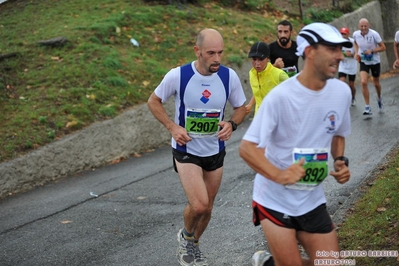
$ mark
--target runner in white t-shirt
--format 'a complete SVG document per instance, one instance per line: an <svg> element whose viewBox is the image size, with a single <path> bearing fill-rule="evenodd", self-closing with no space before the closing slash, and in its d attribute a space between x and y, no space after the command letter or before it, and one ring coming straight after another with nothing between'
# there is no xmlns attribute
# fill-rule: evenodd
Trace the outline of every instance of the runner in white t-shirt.
<svg viewBox="0 0 399 266"><path fill-rule="evenodd" d="M379 52L383 52L387 49L378 32L370 28L370 24L366 18L361 18L358 25L359 29L353 33L355 52L355 57L360 63L360 75L363 95L365 103L365 109L362 115L371 115L372 111L370 105L370 96L368 86L368 79L370 70L377 95L377 100L378 108L382 113L383 109L383 105L381 91L381 85L379 80L380 74L380 56Z"/></svg>
<svg viewBox="0 0 399 266"><path fill-rule="evenodd" d="M338 74L339 79L345 82L348 76L348 84L351 90L352 94L352 106L356 105L355 104L355 98L356 92L355 81L357 70L358 63L354 57L355 54L354 47L349 48L343 47L342 48L342 52L344 56L344 60L341 61L339 65ZM350 33L348 28L344 27L339 30L342 36L342 37L348 40L353 44L354 40L348 36Z"/></svg>
<svg viewBox="0 0 399 266"><path fill-rule="evenodd" d="M393 46L395 57L395 61L393 65L393 67L395 70L398 66L399 68L399 50L398 52L399 48L399 32L398 30L395 34L394 41L394 46Z"/></svg>
<svg viewBox="0 0 399 266"><path fill-rule="evenodd" d="M297 36L298 49L297 54L304 57L304 66L302 71L295 76L277 85L265 98L242 140L239 150L240 155L250 167L257 172L253 187L253 217L255 225L261 225L271 252L272 257L265 251L255 252L252 265L313 265L324 259L335 259L332 254L339 254L339 246L333 223L326 209L326 200L321 183L331 174L341 185L349 180L350 174L348 167L349 161L344 155L345 147L345 138L350 132L350 115L351 93L346 83L334 78L338 70L339 62L344 59L341 49L342 45L349 48L353 45L349 40L343 38L338 30L330 25L322 23L313 23L304 27ZM298 242L302 244L310 259L301 258ZM330 155L334 161L334 169L328 170ZM330 251L325 257L320 257L317 251Z"/></svg>
<svg viewBox="0 0 399 266"><path fill-rule="evenodd" d="M172 135L172 148L174 166L179 175L181 183L188 201L183 213L184 222L183 227L178 231L177 238L179 245L177 255L179 264L184 266L193 265L208 265L205 257L199 248L199 240L210 220L214 201L222 180L224 158L226 153L225 148L225 141L229 140L233 132L245 117L245 95L240 81L236 73L233 69L220 65L224 48L223 38L219 32L213 29L204 29L198 34L194 50L197 60L169 71L150 97L148 101L148 106L152 113L166 128ZM175 116L173 121L167 114L163 105L172 95L175 99ZM224 111L228 101L234 109L231 120L225 121Z"/></svg>

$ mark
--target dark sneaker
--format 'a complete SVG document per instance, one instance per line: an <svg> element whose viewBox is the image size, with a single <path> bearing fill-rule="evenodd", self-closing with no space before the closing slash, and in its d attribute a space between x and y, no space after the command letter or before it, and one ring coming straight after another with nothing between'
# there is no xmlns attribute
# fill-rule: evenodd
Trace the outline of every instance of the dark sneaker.
<svg viewBox="0 0 399 266"><path fill-rule="evenodd" d="M383 113L383 108L382 97L378 99L377 98L378 108L381 113L382 111Z"/></svg>
<svg viewBox="0 0 399 266"><path fill-rule="evenodd" d="M194 237L192 240L188 240L183 237L182 233L183 229L180 229L177 235L177 241L179 242L179 246L177 250L177 257L179 262L181 266L193 266L195 257L194 256Z"/></svg>
<svg viewBox="0 0 399 266"><path fill-rule="evenodd" d="M194 266L208 266L208 264L206 258L200 250L199 247L199 243L194 243L194 251L195 257L194 262Z"/></svg>
<svg viewBox="0 0 399 266"><path fill-rule="evenodd" d="M372 107L367 106L369 107L365 107L365 109L363 113L363 115L372 115L371 108Z"/></svg>

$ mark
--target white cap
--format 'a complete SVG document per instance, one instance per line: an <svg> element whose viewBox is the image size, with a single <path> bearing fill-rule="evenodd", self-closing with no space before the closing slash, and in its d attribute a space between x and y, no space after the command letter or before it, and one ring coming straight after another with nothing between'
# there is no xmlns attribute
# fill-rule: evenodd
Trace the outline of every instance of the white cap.
<svg viewBox="0 0 399 266"><path fill-rule="evenodd" d="M316 43L319 43L323 45L334 46L341 45L350 49L354 45L347 39L343 38L340 32L334 27L328 24L317 22L305 26L301 30L298 35L296 39L297 45L297 51L295 55L302 56L306 47Z"/></svg>

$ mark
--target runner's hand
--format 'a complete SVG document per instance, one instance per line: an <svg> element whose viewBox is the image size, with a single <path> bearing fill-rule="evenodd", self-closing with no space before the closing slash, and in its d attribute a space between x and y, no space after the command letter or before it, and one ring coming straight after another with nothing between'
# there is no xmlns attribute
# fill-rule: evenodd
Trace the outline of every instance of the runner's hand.
<svg viewBox="0 0 399 266"><path fill-rule="evenodd" d="M175 125L170 131L174 140L176 141L178 145L182 146L186 144L193 139L188 135L188 134L185 128L182 127L178 125Z"/></svg>
<svg viewBox="0 0 399 266"><path fill-rule="evenodd" d="M218 123L218 127L219 125L221 129L220 130L218 133L218 138L223 141L228 141L231 136L233 131L232 128L232 124L230 122L222 121Z"/></svg>
<svg viewBox="0 0 399 266"><path fill-rule="evenodd" d="M299 180L305 176L305 170L303 166L304 162L305 162L305 158L301 158L299 162L291 165L280 173L277 180L283 185L294 184L299 181Z"/></svg>
<svg viewBox="0 0 399 266"><path fill-rule="evenodd" d="M282 58L277 58L275 61L274 66L281 69L282 68L284 67L284 63Z"/></svg>
<svg viewBox="0 0 399 266"><path fill-rule="evenodd" d="M338 183L343 184L350 180L350 172L348 167L346 166L344 161L338 160L334 162L334 167L335 171L331 171L330 174L331 175L336 179Z"/></svg>
<svg viewBox="0 0 399 266"><path fill-rule="evenodd" d="M250 113L252 109L252 105L249 104L245 106L246 111L246 115Z"/></svg>

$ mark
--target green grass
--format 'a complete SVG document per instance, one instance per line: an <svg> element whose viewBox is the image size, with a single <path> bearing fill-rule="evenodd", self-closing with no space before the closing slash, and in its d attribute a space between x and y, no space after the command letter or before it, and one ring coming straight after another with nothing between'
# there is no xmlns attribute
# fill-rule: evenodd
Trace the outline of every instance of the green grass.
<svg viewBox="0 0 399 266"><path fill-rule="evenodd" d="M366 188L362 197L355 205L352 211L339 229L338 233L341 250L346 251L375 251L382 250L399 252L399 199L398 195L399 187L399 149L397 149L390 154L390 159L385 168L377 177L371 188ZM366 257L349 257L356 260L356 265L398 265L398 258L380 256L374 257L364 256Z"/></svg>
<svg viewBox="0 0 399 266"><path fill-rule="evenodd" d="M116 1L106 0L90 1L74 0L54 2L50 0L36 1L11 1L0 6L0 54L18 53L17 57L8 58L0 62L0 156L0 162L10 160L62 137L67 134L96 122L114 117L133 106L144 103L169 69L195 59L193 48L196 34L205 27L217 28L224 36L226 54L224 64L241 65L247 54L249 47L260 38L270 41L274 39L276 23L282 18L271 16L265 19L260 12L243 12L207 2L203 7L187 5L182 10L170 5L145 5L140 1ZM69 41L64 47L51 48L38 45L37 41L50 39L59 36L65 36ZM139 42L139 48L131 44L131 37ZM293 21L295 28L301 27L300 21Z"/></svg>

